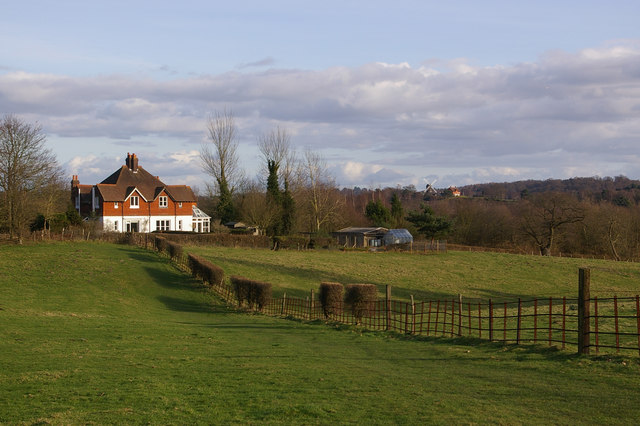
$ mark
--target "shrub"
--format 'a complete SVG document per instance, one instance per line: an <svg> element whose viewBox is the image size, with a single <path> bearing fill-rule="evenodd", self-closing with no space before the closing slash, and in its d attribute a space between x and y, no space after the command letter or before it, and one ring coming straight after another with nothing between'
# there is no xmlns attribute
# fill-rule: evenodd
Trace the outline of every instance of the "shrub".
<svg viewBox="0 0 640 426"><path fill-rule="evenodd" d="M373 312L375 303L377 299L377 289L375 285L369 284L352 284L346 286L345 297L345 304L350 307L357 324L361 322L362 318L369 316Z"/></svg>
<svg viewBox="0 0 640 426"><path fill-rule="evenodd" d="M319 295L320 302L325 316L327 319L332 315L340 314L341 310L344 291L343 285L339 283L324 282L320 284Z"/></svg>
<svg viewBox="0 0 640 426"><path fill-rule="evenodd" d="M224 280L224 273L223 269L205 260L201 266L203 276L203 280L207 282L211 285L215 285L218 286L222 284Z"/></svg>
<svg viewBox="0 0 640 426"><path fill-rule="evenodd" d="M135 238L132 232L126 232L119 235L118 236L117 240L116 240L118 244L133 245L135 245Z"/></svg>
<svg viewBox="0 0 640 426"><path fill-rule="evenodd" d="M243 306L244 302L248 302L250 289L249 288L249 281L245 278L236 276L232 276L231 279L239 306Z"/></svg>
<svg viewBox="0 0 640 426"><path fill-rule="evenodd" d="M154 244L157 251L161 253L167 251L167 241L164 237L155 236Z"/></svg>
<svg viewBox="0 0 640 426"><path fill-rule="evenodd" d="M188 254L188 264L194 278L201 278L203 277L202 266L202 261L200 257L192 254Z"/></svg>
<svg viewBox="0 0 640 426"><path fill-rule="evenodd" d="M272 287L270 283L262 282L257 282L252 282L251 290L250 305L255 306L261 311L271 300L272 294Z"/></svg>
<svg viewBox="0 0 640 426"><path fill-rule="evenodd" d="M168 248L168 252L172 260L175 260L183 255L183 251L182 246L174 242L168 241L165 240L166 247Z"/></svg>
<svg viewBox="0 0 640 426"><path fill-rule="evenodd" d="M238 302L241 307L246 301L249 308L261 310L270 302L272 296L271 291L272 287L270 283L259 282L236 276L232 276L231 279Z"/></svg>

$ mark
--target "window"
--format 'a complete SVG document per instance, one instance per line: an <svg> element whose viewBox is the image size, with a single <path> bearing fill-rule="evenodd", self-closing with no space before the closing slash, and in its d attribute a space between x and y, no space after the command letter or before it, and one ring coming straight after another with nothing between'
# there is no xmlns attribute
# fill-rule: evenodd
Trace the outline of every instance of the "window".
<svg viewBox="0 0 640 426"><path fill-rule="evenodd" d="M166 196L160 196L159 199L159 207L162 208L167 208L168 206L168 197Z"/></svg>
<svg viewBox="0 0 640 426"><path fill-rule="evenodd" d="M118 221L116 221L118 220L114 221L114 227L115 231L118 231L119 229L118 225L119 225Z"/></svg>
<svg viewBox="0 0 640 426"><path fill-rule="evenodd" d="M178 207L181 208L182 208L182 204L184 203L180 202L179 201Z"/></svg>
<svg viewBox="0 0 640 426"><path fill-rule="evenodd" d="M182 230L182 220L179 220L178 223L178 230Z"/></svg>
<svg viewBox="0 0 640 426"><path fill-rule="evenodd" d="M170 221L168 220L157 220L156 223L156 230L161 231L166 231L170 230Z"/></svg>
<svg viewBox="0 0 640 426"><path fill-rule="evenodd" d="M139 197L137 196L131 196L130 201L130 207L133 208L139 208Z"/></svg>
<svg viewBox="0 0 640 426"><path fill-rule="evenodd" d="M116 208L117 210L118 206L118 202L114 202L114 208Z"/></svg>

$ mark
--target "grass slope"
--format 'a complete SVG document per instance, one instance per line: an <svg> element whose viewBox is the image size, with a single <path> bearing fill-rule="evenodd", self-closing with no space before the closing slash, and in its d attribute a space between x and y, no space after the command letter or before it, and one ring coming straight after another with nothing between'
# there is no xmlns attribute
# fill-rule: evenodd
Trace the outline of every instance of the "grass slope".
<svg viewBox="0 0 640 426"><path fill-rule="evenodd" d="M392 285L394 298L407 300L411 294L419 301L454 296L461 293L465 298L491 298L495 300L540 297L577 297L578 287L578 268L585 267L592 268L591 287L592 295L634 295L640 293L640 264L608 261L474 252L451 251L445 254L423 255L391 252L383 253L328 251L274 251L270 250L216 247L187 247L188 251L202 255L222 267L228 275L242 275L248 278L271 282L274 286L274 294L278 296L285 292L292 295L305 297L310 289L317 289L322 281L331 281L344 283L369 283L378 285L381 292L386 284Z"/></svg>
<svg viewBox="0 0 640 426"><path fill-rule="evenodd" d="M224 423L329 424L342 423L405 424L428 423L590 423L627 424L640 417L640 367L635 359L596 360L534 347L507 347L464 340L405 339L388 335L235 313L218 304L208 291L154 254L135 248L95 243L61 243L0 249L0 423L78 424L83 423Z"/></svg>

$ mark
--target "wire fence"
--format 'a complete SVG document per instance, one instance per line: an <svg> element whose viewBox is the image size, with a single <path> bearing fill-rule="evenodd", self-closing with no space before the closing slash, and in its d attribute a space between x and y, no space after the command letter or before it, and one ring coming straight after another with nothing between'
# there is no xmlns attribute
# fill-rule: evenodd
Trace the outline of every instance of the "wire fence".
<svg viewBox="0 0 640 426"><path fill-rule="evenodd" d="M465 299L461 294L455 297L414 302L396 300L391 297L391 286L385 286L385 299L371 300L364 309L356 310L342 302L332 308L327 315L314 289L306 298L286 296L271 299L258 311L267 315L309 320L323 320L356 325L372 330L390 331L407 334L436 337L470 337L508 344L532 343L577 350L581 353L616 353L634 351L640 355L640 295L625 297L589 297L589 278L584 282L582 269L579 284L583 298L556 297L523 299L504 301ZM222 282L209 284L211 289L227 303L239 306L233 286ZM190 272L190 266L186 255L180 254L172 259L180 269ZM147 239L135 242L143 247L152 248Z"/></svg>

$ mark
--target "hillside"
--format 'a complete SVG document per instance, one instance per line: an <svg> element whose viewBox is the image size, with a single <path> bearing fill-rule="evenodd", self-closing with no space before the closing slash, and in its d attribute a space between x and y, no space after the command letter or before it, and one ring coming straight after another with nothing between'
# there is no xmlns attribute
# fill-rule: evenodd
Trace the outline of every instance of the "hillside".
<svg viewBox="0 0 640 426"><path fill-rule="evenodd" d="M592 359L534 346L511 347L460 339L416 339L366 332L348 327L337 327L237 313L220 304L207 290L156 254L136 248L96 243L60 243L28 246L0 246L0 365L0 423L58 424L115 423L185 424L204 423L231 424L452 423L573 423L579 412L581 423L629 424L640 416L640 367L636 358Z"/></svg>
<svg viewBox="0 0 640 426"><path fill-rule="evenodd" d="M597 177L577 177L563 180L557 179L516 181L512 182L476 184L459 187L462 195L474 197L485 197L493 199L503 199L507 200L520 199L523 194L528 194L548 192L562 192L571 194L582 200L618 202L624 203L623 198L636 204L640 201L640 181L630 179L624 176L618 176L614 178L608 177L603 178Z"/></svg>

